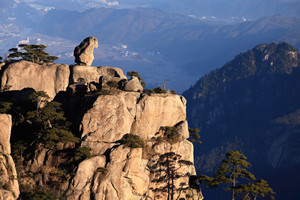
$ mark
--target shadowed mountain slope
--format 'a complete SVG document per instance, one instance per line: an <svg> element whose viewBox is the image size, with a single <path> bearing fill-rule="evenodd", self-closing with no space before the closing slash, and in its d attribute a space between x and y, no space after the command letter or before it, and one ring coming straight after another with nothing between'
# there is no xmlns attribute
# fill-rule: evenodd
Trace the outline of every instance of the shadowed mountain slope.
<svg viewBox="0 0 300 200"><path fill-rule="evenodd" d="M190 126L200 128L203 144L195 146L195 151L198 173L211 173L229 150L239 150L245 154L253 165L253 169L260 177L265 178L276 191L278 199L298 199L297 189L291 186L299 181L299 171L295 171L300 165L300 150L298 146L300 129L299 117L300 101L300 84L299 55L297 49L286 43L260 45L244 53L240 54L221 68L213 71L202 78L193 86L182 94L188 99L188 117ZM289 182L290 187L283 186L283 182Z"/></svg>

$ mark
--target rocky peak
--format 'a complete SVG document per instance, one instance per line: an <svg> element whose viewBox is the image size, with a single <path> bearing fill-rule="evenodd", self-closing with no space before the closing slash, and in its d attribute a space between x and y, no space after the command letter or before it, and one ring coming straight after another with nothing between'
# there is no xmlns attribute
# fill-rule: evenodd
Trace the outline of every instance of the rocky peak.
<svg viewBox="0 0 300 200"><path fill-rule="evenodd" d="M76 62L81 65L48 64L40 65L24 61L8 63L1 68L1 91L12 94L11 90L22 90L27 87L23 92L17 92L14 96L23 94L24 98L34 91L44 91L53 99L61 103L68 120L73 122L74 131L80 138L80 143L70 142L46 146L39 143L30 146L30 159L24 162L24 156L19 156L24 165L20 167L20 184L28 186L32 189L41 187L47 190L52 190L56 194L64 196L69 200L78 200L99 199L114 200L157 199L164 200L171 196L176 199L189 197L195 199L203 199L200 191L189 187L189 179L191 175L195 175L193 152L193 144L187 140L189 136L188 125L186 118L186 100L181 96L169 93L143 93L143 88L138 78L135 77L128 81L122 70L114 67L89 67L93 59L93 49L97 47L97 39L89 36L74 51ZM9 136L11 125L11 119L5 115L0 115L0 125L6 133L0 134L0 150L4 154L3 164L0 163L3 169L14 169L10 155ZM16 198L19 194L17 179L10 181L3 175L5 184L10 186L7 191L0 191L3 196L10 192L15 195L12 199ZM74 155L78 149L89 152L87 157L72 163L68 163L72 168L63 168L69 160L75 161ZM14 170L7 175L16 175L16 171ZM53 104L38 98L47 105ZM171 176L167 169L174 169ZM53 128L49 119L48 128ZM38 110L42 109L46 105L41 105ZM55 133L49 137L56 136Z"/></svg>
<svg viewBox="0 0 300 200"><path fill-rule="evenodd" d="M94 59L94 55L93 54L94 48L98 48L98 40L94 37L86 37L80 44L80 45L75 47L74 52L75 62L80 65L88 66L92 66L91 65Z"/></svg>
<svg viewBox="0 0 300 200"><path fill-rule="evenodd" d="M280 43L261 44L246 52L242 53L238 55L231 61L225 64L222 68L214 70L197 81L195 85L184 93L186 94L193 91L193 94L187 96L193 96L193 99L197 99L204 98L207 94L212 88L221 88L230 83L231 82L246 79L257 76L261 76L287 74L292 74L295 70L299 69L300 63L298 50L291 45L285 42Z"/></svg>
<svg viewBox="0 0 300 200"><path fill-rule="evenodd" d="M88 199L93 196L97 199L122 199L126 200L154 198L157 199L166 199L171 193L166 192L164 188L174 187L173 198L184 198L188 195L194 195L195 199L202 199L201 195L189 188L189 179L190 175L195 175L194 161L193 156L193 144L186 140L189 136L186 118L186 103L183 97L171 94L160 94L144 95L138 92L131 92L121 91L116 93L107 95L100 95L95 101L92 106L84 115L81 122L82 141L81 146L92 149L93 159L87 160L79 166L73 181L68 190L68 199ZM142 140L144 144L143 148L134 148L123 143L125 135L130 134L138 136ZM174 132L174 141L168 141L164 135L164 127L175 127ZM159 168L167 169L169 167L174 167L179 170L175 172L176 177L167 177L167 171L159 172ZM168 167L162 164L165 159L175 159L179 159ZM92 164L94 168L93 172L83 172L87 167L88 163ZM165 181L157 181L160 176L165 177ZM105 168L105 174L103 174L103 168ZM93 186L93 190L87 189ZM175 181L171 184L170 180Z"/></svg>
<svg viewBox="0 0 300 200"><path fill-rule="evenodd" d="M286 43L273 44L267 44L259 45L248 51L238 55L231 61L226 64L221 68L213 71L202 78L191 88L183 94L187 99L189 103L187 107L188 111L188 117L192 127L198 127L201 131L201 136L205 141L203 144L195 146L199 169L208 173L217 166L221 161L221 157L227 152L233 150L238 150L245 153L252 162L254 170L263 172L267 171L271 174L265 177L270 179L270 185L275 185L283 179L295 184L299 181L293 170L299 166L300 162L299 153L299 149L295 141L299 141L299 123L299 112L300 90L299 79L300 75L299 60L299 55L297 49ZM283 177L276 179L278 173L284 173L286 178ZM286 198L287 190L281 193L281 198ZM291 196L298 194L296 190ZM277 168L272 173L272 168Z"/></svg>

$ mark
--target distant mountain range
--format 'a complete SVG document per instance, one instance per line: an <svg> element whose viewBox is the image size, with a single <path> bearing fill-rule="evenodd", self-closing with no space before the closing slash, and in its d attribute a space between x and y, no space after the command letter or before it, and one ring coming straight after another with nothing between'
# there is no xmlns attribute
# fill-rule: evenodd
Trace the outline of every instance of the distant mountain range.
<svg viewBox="0 0 300 200"><path fill-rule="evenodd" d="M160 9L170 13L176 13L184 15L189 15L200 18L214 20L216 21L221 20L230 22L239 21L246 19L256 19L261 17L279 14L294 17L300 17L299 11L300 9L300 0L242 0L244 1L236 0L193 0L194 1L186 0L142 0L144 1L138 0L63 0L65 1L57 0L23 0L33 7L39 9L43 9L47 7L54 7L58 9L62 9L82 11L92 8L107 7L124 8L147 7ZM14 2L21 2L19 1L11 1Z"/></svg>
<svg viewBox="0 0 300 200"><path fill-rule="evenodd" d="M1 32L0 39L0 53L3 57L9 48L14 47L23 40L32 43L40 42L46 44L50 54L60 56L59 62L70 64L74 63L72 55L73 50L85 37L93 36L98 38L100 45L95 51L95 58L94 65L103 65L118 66L127 71L135 70L139 72L146 81L148 87L162 86L165 80L169 80L167 84L167 89L174 89L180 93L186 89L202 76L211 70L219 67L240 52L244 51L260 43L286 41L298 48L300 47L300 19L278 15L261 18L257 20L231 25L220 25L184 15L166 13L160 10L151 8L130 8L126 9L106 8L95 8L80 12L75 10L57 9L63 5L68 5L71 1L48 1L14 1L2 0L5 6L0 8L0 17L4 25L0 27ZM85 1L72 1L76 5L80 5ZM98 1L99 5L104 2ZM57 5L54 10L53 5ZM92 3L97 1L88 1Z"/></svg>
<svg viewBox="0 0 300 200"><path fill-rule="evenodd" d="M244 53L240 54L221 68L213 71L202 78L193 86L183 93L188 102L187 107L189 126L199 128L203 143L195 146L195 157L198 169L198 174L210 174L224 157L225 153L231 150L238 150L244 153L248 158L249 162L253 164L253 169L257 176L267 180L277 193L276 199L285 199L294 200L299 199L299 191L297 187L300 175L300 150L299 145L300 139L300 63L300 56L297 49L287 43L271 44L260 45ZM209 190L205 197L209 198Z"/></svg>
<svg viewBox="0 0 300 200"><path fill-rule="evenodd" d="M220 25L214 25L182 15L170 14L154 9L147 8L125 9L101 8L86 11L81 13L73 11L55 10L48 12L35 31L40 33L72 40L80 42L85 37L92 35L99 39L101 49L101 44L127 44L146 58L156 67L150 68L154 71L159 71L160 66L169 65L163 73L156 76L162 83L164 78L170 80L169 86L174 89L181 91L196 81L199 77L213 69L219 67L224 63L231 59L238 53L246 50L260 43L285 41L289 42L295 46L300 48L300 19L281 16L280 15L261 18L257 20L246 22L239 24L222 26ZM156 58L144 56L148 52L159 52L160 57L166 64L159 64L163 61L157 61ZM131 65L142 66L135 69L143 74L157 73L143 69L143 63L134 64L134 60ZM122 63L112 63L110 58L100 60L103 63L122 65ZM173 69L179 70L175 75L165 75Z"/></svg>
<svg viewBox="0 0 300 200"><path fill-rule="evenodd" d="M188 15L192 15L200 17L203 16L213 16L219 18L224 18L229 19L233 17L242 17L256 19L260 17L273 15L280 14L290 16L299 17L300 4L300 0L242 0L244 1L236 0L192 0L194 1L186 0L145 0L141 1L137 0L119 0L119 5L135 5L153 7L157 8L173 13L178 13Z"/></svg>

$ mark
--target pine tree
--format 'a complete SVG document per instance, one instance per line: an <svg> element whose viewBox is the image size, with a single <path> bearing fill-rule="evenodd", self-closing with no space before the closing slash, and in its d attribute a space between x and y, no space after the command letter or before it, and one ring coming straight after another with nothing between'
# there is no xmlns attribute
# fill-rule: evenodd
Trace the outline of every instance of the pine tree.
<svg viewBox="0 0 300 200"><path fill-rule="evenodd" d="M184 180L189 178L190 174L188 173L181 173L180 170L183 167L189 166L193 164L192 162L182 159L181 160L182 156L173 152L169 152L159 156L158 160L152 160L153 164L148 166L152 175L154 177L151 182L159 185L161 187L155 188L150 188L155 194L155 198L161 198L162 193L169 200L179 199L182 193L190 189L190 187L184 181ZM175 183L178 181L182 181L179 185Z"/></svg>
<svg viewBox="0 0 300 200"><path fill-rule="evenodd" d="M262 198L273 200L275 199L274 197L275 193L273 190L265 180L261 179L259 180L258 180L253 183L249 183L246 185L239 185L241 186L237 187L236 192L237 192L240 199L246 200L251 199L256 200L256 199L261 197Z"/></svg>
<svg viewBox="0 0 300 200"><path fill-rule="evenodd" d="M214 176L217 185L218 184L224 183L227 185L224 189L226 190L224 191L231 190L231 196L232 200L236 199L235 198L237 185L239 179L246 179L255 180L255 178L253 174L247 171L247 168L251 167L250 163L246 161L247 157L237 151L232 151L226 154L226 159L223 160L221 165L218 167L217 171Z"/></svg>
<svg viewBox="0 0 300 200"><path fill-rule="evenodd" d="M7 56L8 60L24 60L40 64L47 63L51 63L58 59L59 58L55 56L51 56L43 50L47 49L45 45L41 45L31 44L32 45L26 44L19 44L18 47L20 48L13 48L9 49L10 54Z"/></svg>
<svg viewBox="0 0 300 200"><path fill-rule="evenodd" d="M200 140L199 129L195 128L195 129L189 127L188 129L190 134L190 136L188 140L193 143L197 143L200 144L203 142L201 141Z"/></svg>
<svg viewBox="0 0 300 200"><path fill-rule="evenodd" d="M27 112L27 120L32 124L33 132L37 137L40 142L43 143L46 148L54 147L59 141L64 143L69 142L73 142L78 143L80 138L75 137L69 129L71 123L67 122L64 116L64 112L60 109L61 104L53 101L48 103L45 107L33 111Z"/></svg>
<svg viewBox="0 0 300 200"><path fill-rule="evenodd" d="M256 200L259 197L270 199L274 199L274 195L275 193L271 187L270 188L266 181L261 179L257 181L255 177L252 173L247 170L251 165L247 160L246 162L247 157L237 151L231 151L226 154L226 158L222 162L220 166L217 169L216 173L211 177L203 175L198 176L198 177L202 184L206 184L210 187L217 187L220 185L224 185L223 189L226 191L231 191L231 199L234 200L237 198L244 200L248 200L252 199Z"/></svg>

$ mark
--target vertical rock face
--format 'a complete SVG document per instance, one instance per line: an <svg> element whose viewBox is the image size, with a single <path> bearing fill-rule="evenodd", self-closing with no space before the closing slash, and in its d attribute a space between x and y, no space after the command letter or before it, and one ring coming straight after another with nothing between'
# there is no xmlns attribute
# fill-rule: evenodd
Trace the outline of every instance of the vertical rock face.
<svg viewBox="0 0 300 200"><path fill-rule="evenodd" d="M116 92L118 93L107 95L100 95L94 103L91 109L87 111L82 120L81 126L82 136L82 146L92 148L93 159L102 159L101 164L92 164L95 168L83 173L82 168L90 169L90 167L79 167L73 180L68 190L68 199L87 199L112 200L159 199L164 200L171 196L175 199L186 198L187 194L196 199L202 199L201 194L189 189L189 176L195 174L192 143L186 140L188 136L188 128L185 111L186 105L184 98L177 95L165 94L144 95L137 92ZM144 141L144 148L131 148L120 142L124 135L129 133L137 135ZM158 140L164 137L162 127L175 126L178 134L178 141L170 143L166 140ZM85 166L88 163L96 162L92 160L87 160L79 165ZM175 169L172 177L169 172L168 169ZM89 190L84 189L89 185ZM167 161L172 159L172 163ZM168 191L168 188L174 188ZM77 186L74 182L78 182Z"/></svg>
<svg viewBox="0 0 300 200"><path fill-rule="evenodd" d="M91 66L92 62L93 62L94 58L93 52L94 48L98 48L98 41L96 38L92 37L88 37L81 42L80 45L75 47L74 52L75 62L80 65L82 65Z"/></svg>
<svg viewBox="0 0 300 200"><path fill-rule="evenodd" d="M49 96L52 100L59 91L65 91L69 83L69 77L70 75L69 66L64 64L45 64L41 65L34 63L26 61L20 61L8 65L6 69L4 69L1 78L1 91L21 90L24 88L32 88L37 91L45 91Z"/></svg>
<svg viewBox="0 0 300 200"><path fill-rule="evenodd" d="M10 131L11 133L12 124L12 120L10 115L0 114L0 148L0 152L5 155L7 155L11 154L10 138L11 134Z"/></svg>
<svg viewBox="0 0 300 200"><path fill-rule="evenodd" d="M12 123L11 116L9 115L4 114L0 114L0 170L1 174L0 179L0 184L2 189L0 189L0 199L17 199L19 195L19 185L17 179L17 174L14 162L10 154L11 150L10 143L10 139Z"/></svg>

